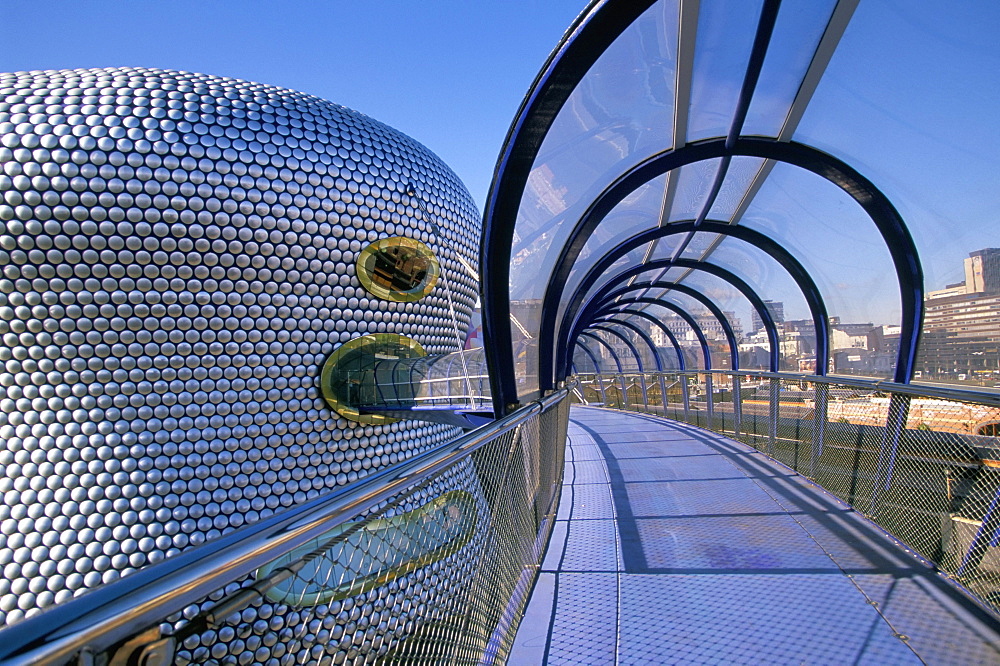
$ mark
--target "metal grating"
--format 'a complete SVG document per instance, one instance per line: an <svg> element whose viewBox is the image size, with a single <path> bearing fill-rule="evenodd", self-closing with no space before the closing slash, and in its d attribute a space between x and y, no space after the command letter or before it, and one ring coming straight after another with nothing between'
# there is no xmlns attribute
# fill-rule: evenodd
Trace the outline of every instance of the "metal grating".
<svg viewBox="0 0 1000 666"><path fill-rule="evenodd" d="M214 664L294 664L441 663L458 664L505 663L558 508L569 405L564 394L511 415L492 435L468 435L470 445L462 444L427 473L399 472L413 483L403 489L353 517L331 513L323 531L207 595L156 622L131 627L126 640L103 638L90 628L83 650L68 654L86 655L85 663ZM30 645L24 659L9 663L38 663ZM24 621L26 626L44 620L58 627L58 622L42 616ZM121 601L130 610L135 602Z"/></svg>
<svg viewBox="0 0 1000 666"><path fill-rule="evenodd" d="M934 391L922 396L918 387L887 388L880 384L812 377L781 377L770 374L692 373L648 374L646 384L654 387L663 377L668 387L668 402L632 400L626 409L657 414L724 434L750 445L815 482L881 526L896 539L968 588L983 603L1000 613L1000 425L1000 408L990 396L972 394L941 397ZM593 395L599 383L608 388L620 383L618 375L579 376L577 389L584 397ZM679 388L686 384L692 396L686 409ZM604 406L622 408L621 400L607 400Z"/></svg>

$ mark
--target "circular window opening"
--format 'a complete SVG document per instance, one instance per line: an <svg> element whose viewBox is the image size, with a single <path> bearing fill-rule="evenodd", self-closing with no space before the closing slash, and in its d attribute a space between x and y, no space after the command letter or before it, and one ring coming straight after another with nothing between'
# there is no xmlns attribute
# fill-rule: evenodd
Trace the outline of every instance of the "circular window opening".
<svg viewBox="0 0 1000 666"><path fill-rule="evenodd" d="M439 262L431 249L419 240L402 237L392 237L373 242L363 249L357 258L356 273L365 290L381 299L402 302L416 301L427 295L434 288L440 273Z"/></svg>
<svg viewBox="0 0 1000 666"><path fill-rule="evenodd" d="M409 365L398 362L402 360L423 357L426 353L419 343L403 335L379 333L353 339L337 348L327 359L321 371L321 390L326 401L331 408L344 418L361 423L374 425L394 422L398 419L379 414L361 413L359 407L391 404L395 407L410 401L415 397Z"/></svg>

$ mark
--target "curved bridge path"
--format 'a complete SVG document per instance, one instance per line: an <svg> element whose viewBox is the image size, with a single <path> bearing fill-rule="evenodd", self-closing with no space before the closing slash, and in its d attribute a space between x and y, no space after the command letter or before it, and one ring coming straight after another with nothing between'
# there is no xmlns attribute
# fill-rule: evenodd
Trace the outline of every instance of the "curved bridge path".
<svg viewBox="0 0 1000 666"><path fill-rule="evenodd" d="M742 444L710 432L657 417L576 406L571 413L564 488L557 523L510 660L512 664L764 663L771 664L1000 664L1000 621L968 600L961 591L855 511L803 477Z"/></svg>

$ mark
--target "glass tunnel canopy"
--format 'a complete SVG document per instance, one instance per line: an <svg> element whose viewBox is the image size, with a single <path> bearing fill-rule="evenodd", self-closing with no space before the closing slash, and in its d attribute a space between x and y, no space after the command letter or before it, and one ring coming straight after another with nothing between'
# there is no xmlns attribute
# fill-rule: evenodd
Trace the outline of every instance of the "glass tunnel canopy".
<svg viewBox="0 0 1000 666"><path fill-rule="evenodd" d="M1000 80L995 75L1000 49L993 32L1000 19L1000 5L846 0L809 3L649 0L637 2L594 2L582 13L543 67L510 128L488 199L484 232L484 318L498 412L550 390L574 371L617 370L603 342L630 355L617 332L639 348L644 333L677 357L654 320L675 322L680 308L697 323L713 317L705 299L724 312L740 352L734 356L727 341L713 338L708 367L793 372L805 375L856 375L897 383L924 382L958 384L995 391L1000 381L1000 190L994 182L1000 156ZM703 367L699 337L691 331L677 339L695 369Z"/></svg>

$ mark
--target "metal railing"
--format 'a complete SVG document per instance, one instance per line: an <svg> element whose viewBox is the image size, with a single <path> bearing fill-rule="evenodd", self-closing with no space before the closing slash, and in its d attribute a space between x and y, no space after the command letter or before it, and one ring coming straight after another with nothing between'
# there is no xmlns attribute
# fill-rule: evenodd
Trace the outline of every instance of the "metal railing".
<svg viewBox="0 0 1000 666"><path fill-rule="evenodd" d="M453 441L323 496L150 566L0 631L0 662L7 664L98 664L278 663L362 663L385 658L413 662L486 663L504 659L550 530L559 495L568 407L567 390L559 392Z"/></svg>
<svg viewBox="0 0 1000 666"><path fill-rule="evenodd" d="M356 403L370 405L380 404L401 406L420 405L464 405L474 409L491 405L489 377L482 348L476 348L442 355L400 360L375 360L366 372L341 372L343 376L359 388Z"/></svg>
<svg viewBox="0 0 1000 666"><path fill-rule="evenodd" d="M748 444L811 479L874 521L897 539L963 585L994 611L1000 612L1000 436L1000 394L937 386L909 385L855 378L749 372L709 372L635 373L576 376L572 400L659 415L712 430Z"/></svg>

